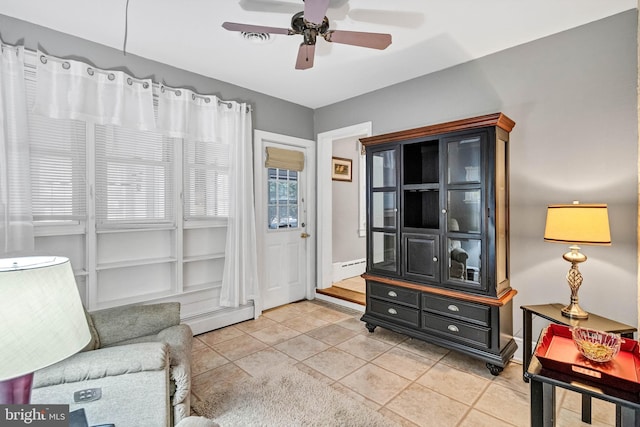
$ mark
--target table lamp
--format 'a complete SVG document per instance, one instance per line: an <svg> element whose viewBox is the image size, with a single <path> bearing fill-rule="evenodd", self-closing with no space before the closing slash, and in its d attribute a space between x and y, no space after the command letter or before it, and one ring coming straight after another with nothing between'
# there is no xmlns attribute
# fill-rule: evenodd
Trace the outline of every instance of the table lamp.
<svg viewBox="0 0 640 427"><path fill-rule="evenodd" d="M91 336L69 259L63 257L47 256L31 256L0 259L0 404L28 404L30 400L33 372L65 359L79 351L90 342Z"/></svg>
<svg viewBox="0 0 640 427"><path fill-rule="evenodd" d="M581 253L579 245L611 245L610 230L609 226L607 204L580 204L574 201L573 204L559 205L552 205L548 206L544 240L549 242L564 243L570 244L570 251L564 254L563 258L572 264L566 277L571 291L571 303L562 309L562 315L575 319L586 319L589 315L579 305L578 290L582 284L583 278L578 268L578 264L586 261L587 257Z"/></svg>

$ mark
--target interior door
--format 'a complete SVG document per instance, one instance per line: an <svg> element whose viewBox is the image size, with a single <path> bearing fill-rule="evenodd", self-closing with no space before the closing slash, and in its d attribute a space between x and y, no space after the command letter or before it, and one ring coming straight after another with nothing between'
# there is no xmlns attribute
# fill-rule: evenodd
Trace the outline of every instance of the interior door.
<svg viewBox="0 0 640 427"><path fill-rule="evenodd" d="M261 282L262 309L268 309L310 297L310 289L314 289L310 277L315 277L314 266L312 259L315 235L311 232L314 215L312 201L316 197L310 193L315 164L311 151L312 141L264 132L256 130L255 147L255 175L256 211L259 271ZM269 147L301 153L304 159L304 166L302 170L296 170L281 166L266 165L267 151Z"/></svg>

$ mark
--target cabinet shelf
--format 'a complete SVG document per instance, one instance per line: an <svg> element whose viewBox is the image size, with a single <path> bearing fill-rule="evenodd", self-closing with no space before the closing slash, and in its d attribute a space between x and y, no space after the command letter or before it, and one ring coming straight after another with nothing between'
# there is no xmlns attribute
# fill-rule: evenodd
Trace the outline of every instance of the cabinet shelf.
<svg viewBox="0 0 640 427"><path fill-rule="evenodd" d="M177 259L173 257L162 257L164 258L141 259L121 261L105 263L100 263L96 268L97 271L112 269L132 267L157 264L177 262Z"/></svg>
<svg viewBox="0 0 640 427"><path fill-rule="evenodd" d="M413 192L437 191L441 188L439 184L406 184L402 187L404 191Z"/></svg>
<svg viewBox="0 0 640 427"><path fill-rule="evenodd" d="M187 263L192 262L203 261L219 259L226 257L224 253L217 253L215 254L196 255L194 256L185 256L183 260L183 262Z"/></svg>
<svg viewBox="0 0 640 427"><path fill-rule="evenodd" d="M130 304L140 303L142 302L146 303L151 302L158 300L175 296L177 293L173 290L168 290L166 291L156 292L140 294L133 297L120 298L107 300L98 302L91 310L96 310L108 308Z"/></svg>

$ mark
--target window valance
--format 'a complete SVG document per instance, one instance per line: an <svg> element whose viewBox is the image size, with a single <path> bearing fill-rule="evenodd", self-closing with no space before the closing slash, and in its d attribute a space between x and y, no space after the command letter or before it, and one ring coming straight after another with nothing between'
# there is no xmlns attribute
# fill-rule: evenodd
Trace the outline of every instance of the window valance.
<svg viewBox="0 0 640 427"><path fill-rule="evenodd" d="M49 117L59 119L74 119L94 122L100 124L109 124L142 130L155 130L155 123L153 105L153 89L151 80L134 78L121 71L105 71L74 60L57 58L37 51L37 82L34 112Z"/></svg>

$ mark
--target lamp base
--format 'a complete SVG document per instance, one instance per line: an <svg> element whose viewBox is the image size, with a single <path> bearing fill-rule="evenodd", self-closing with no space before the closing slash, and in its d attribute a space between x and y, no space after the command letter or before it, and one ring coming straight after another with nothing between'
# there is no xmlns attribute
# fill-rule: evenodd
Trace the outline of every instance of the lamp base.
<svg viewBox="0 0 640 427"><path fill-rule="evenodd" d="M577 302L573 302L561 310L563 316L573 319L587 319L590 315L580 307Z"/></svg>
<svg viewBox="0 0 640 427"><path fill-rule="evenodd" d="M0 404L29 404L30 402L31 391L32 387L33 373L30 373L23 376L14 378L0 382Z"/></svg>

